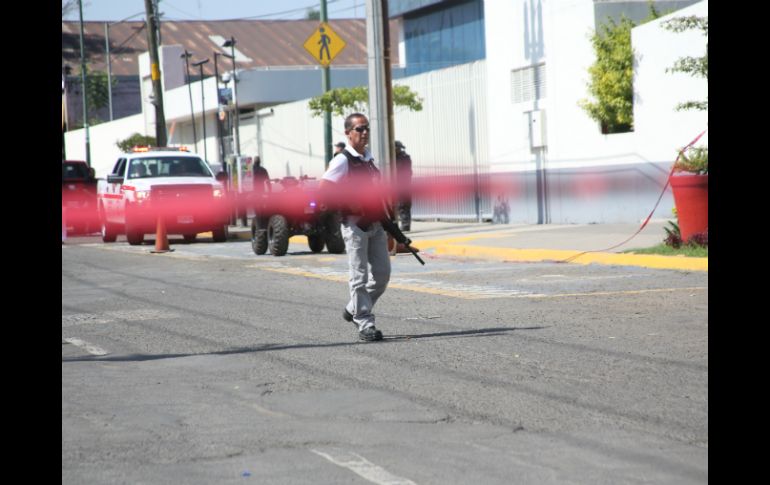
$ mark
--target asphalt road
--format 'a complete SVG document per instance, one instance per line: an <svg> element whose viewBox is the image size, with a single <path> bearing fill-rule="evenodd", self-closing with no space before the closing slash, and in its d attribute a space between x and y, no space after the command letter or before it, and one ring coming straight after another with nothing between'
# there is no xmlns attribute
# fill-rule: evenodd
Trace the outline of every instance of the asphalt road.
<svg viewBox="0 0 770 485"><path fill-rule="evenodd" d="M708 273L628 267L545 263L509 263L428 257L423 268L408 253L394 257L392 285L376 307L377 325L386 336L383 342L359 343L354 327L340 316L346 297L346 255L313 254L293 243L287 257L254 256L248 242L173 244L174 253L150 254L153 242L133 248L122 242L104 246L97 238L80 238L62 246L62 483L222 483L535 484L708 483Z"/></svg>

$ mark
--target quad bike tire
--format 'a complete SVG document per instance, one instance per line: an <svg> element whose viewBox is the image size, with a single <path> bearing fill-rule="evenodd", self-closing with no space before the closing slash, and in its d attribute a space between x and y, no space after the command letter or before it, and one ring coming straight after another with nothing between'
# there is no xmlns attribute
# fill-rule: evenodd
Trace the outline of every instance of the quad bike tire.
<svg viewBox="0 0 770 485"><path fill-rule="evenodd" d="M268 248L268 240L266 227L267 225L263 218L256 216L252 218L251 227L251 243L254 253L258 255L262 255L266 253Z"/></svg>
<svg viewBox="0 0 770 485"><path fill-rule="evenodd" d="M341 229L341 214L333 214L324 221L324 228L323 237L325 241L328 252L332 254L340 254L345 253L345 244Z"/></svg>
<svg viewBox="0 0 770 485"><path fill-rule="evenodd" d="M323 235L317 234L312 235L308 235L307 237L310 250L314 253L320 253L324 248L325 243Z"/></svg>
<svg viewBox="0 0 770 485"><path fill-rule="evenodd" d="M227 223L222 225L214 228L212 230L213 242L226 242L228 238L229 232Z"/></svg>
<svg viewBox="0 0 770 485"><path fill-rule="evenodd" d="M267 233L268 245L270 252L273 256L282 256L287 253L290 233L288 223L285 217L281 215L272 215L268 222Z"/></svg>

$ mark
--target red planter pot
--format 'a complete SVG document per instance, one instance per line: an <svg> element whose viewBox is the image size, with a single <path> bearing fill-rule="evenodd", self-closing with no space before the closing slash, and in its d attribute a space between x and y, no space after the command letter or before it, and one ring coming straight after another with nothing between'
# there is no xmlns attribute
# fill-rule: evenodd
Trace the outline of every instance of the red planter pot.
<svg viewBox="0 0 770 485"><path fill-rule="evenodd" d="M682 239L685 243L692 235L708 230L708 174L702 175L689 174L685 175L672 175L671 183L679 224Z"/></svg>

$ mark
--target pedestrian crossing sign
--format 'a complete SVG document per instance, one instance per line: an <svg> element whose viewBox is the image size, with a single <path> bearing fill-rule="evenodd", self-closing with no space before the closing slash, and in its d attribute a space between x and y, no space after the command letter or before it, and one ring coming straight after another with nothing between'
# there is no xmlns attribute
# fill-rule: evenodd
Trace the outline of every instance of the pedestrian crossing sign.
<svg viewBox="0 0 770 485"><path fill-rule="evenodd" d="M327 23L322 22L306 41L303 46L322 66L328 66L338 53L343 50L346 44L331 28Z"/></svg>

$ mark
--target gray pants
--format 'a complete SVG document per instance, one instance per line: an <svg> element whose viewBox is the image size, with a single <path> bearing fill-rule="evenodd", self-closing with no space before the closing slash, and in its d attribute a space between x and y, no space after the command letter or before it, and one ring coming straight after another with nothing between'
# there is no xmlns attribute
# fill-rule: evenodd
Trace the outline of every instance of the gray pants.
<svg viewBox="0 0 770 485"><path fill-rule="evenodd" d="M368 231L361 230L354 222L357 218L349 217L343 220L341 228L349 260L349 278L350 300L346 306L347 311L352 315L360 331L375 324L375 317L372 312L375 304L386 288L390 278L391 271L390 258L387 247L387 235L379 222L372 224Z"/></svg>

